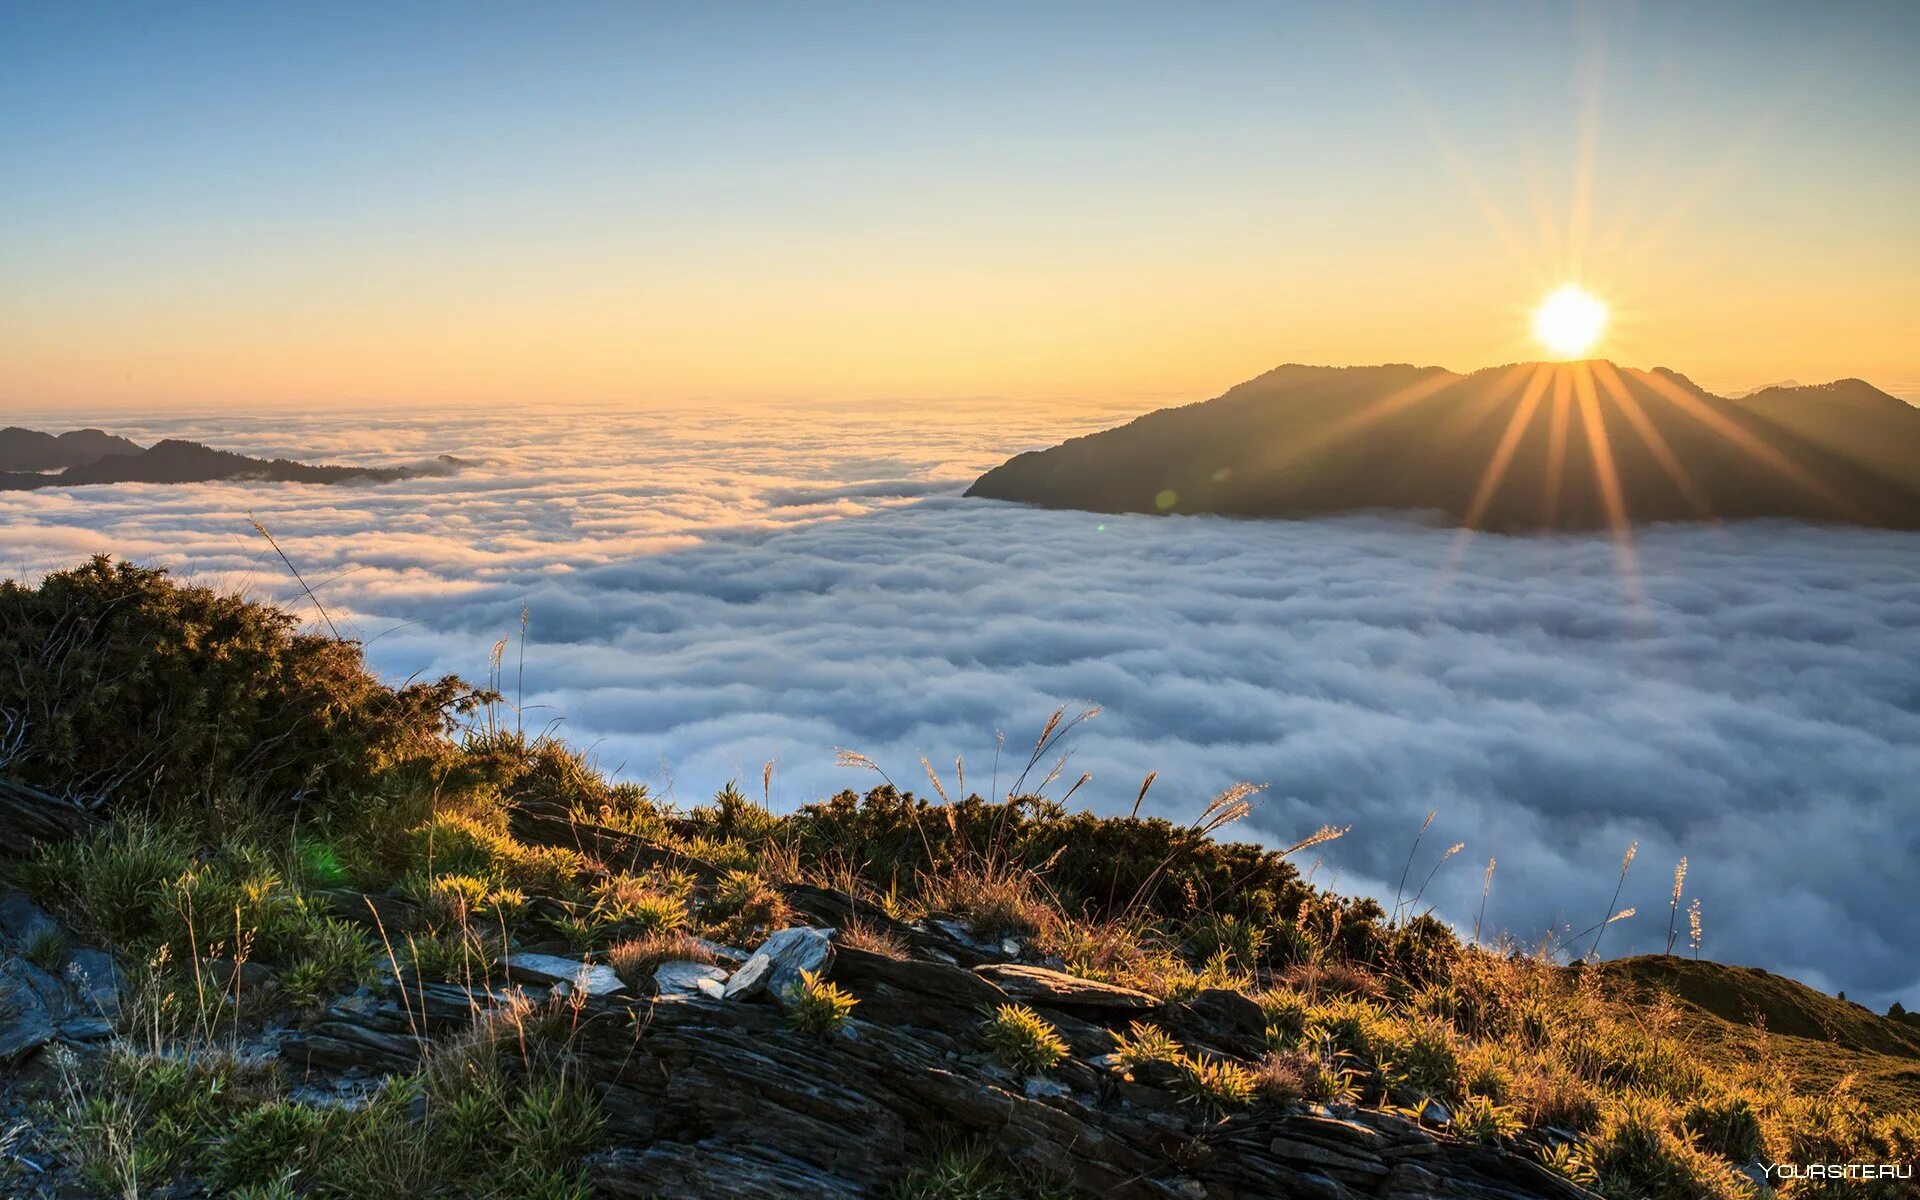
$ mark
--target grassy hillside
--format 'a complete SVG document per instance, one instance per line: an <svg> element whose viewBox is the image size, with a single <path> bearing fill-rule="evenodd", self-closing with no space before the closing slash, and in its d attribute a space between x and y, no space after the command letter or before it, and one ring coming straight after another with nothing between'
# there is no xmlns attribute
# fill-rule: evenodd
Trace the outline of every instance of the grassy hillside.
<svg viewBox="0 0 1920 1200"><path fill-rule="evenodd" d="M557 954L645 1001L660 963L710 964L792 925L833 926L843 959L870 972L811 978L782 999L787 1026L754 1038L828 1036L888 1007L902 1019L940 1009L952 1058L1027 1077L1050 1068L1116 1073L1088 1095L1177 1098L1184 1130L1168 1163L1304 1107L1410 1114L1447 1138L1530 1160L1614 1200L1755 1196L1754 1160L1905 1162L1920 1152L1920 1040L1906 1027L1761 972L1661 957L1576 969L1522 954L1464 946L1433 920L1393 921L1375 904L1309 887L1284 853L1224 840L1246 796L1197 800L1192 823L1094 817L1045 794L1068 720L1051 723L1007 796L967 795L958 777L916 797L888 780L780 815L731 784L706 804L682 807L604 777L568 745L519 734L497 696L452 679L392 690L370 675L353 644L302 634L289 615L100 559L31 588L0 583L0 648L19 668L0 674L1 780L78 815L35 843L9 838L5 876L57 916L70 937L110 950L127 976L111 1039L43 1055L38 1074L0 1088L0 1115L27 1114L12 1133L101 1195L140 1195L177 1178L234 1196L584 1198L603 1186L595 1153L676 1132L617 1111L618 1097L586 1081L566 1047L587 996L555 986L538 1003L506 994L510 955ZM977 1014L939 988L909 1004L862 982L887 963L1064 971L1149 1016L1100 1022L1025 1009ZM913 1142L893 1189L904 1200L1086 1195L1050 1174L1076 1154L997 1167L1013 1147ZM292 1082L260 1058L293 1039L322 1040L385 995L398 995L404 1018L357 1051L402 1057L383 1078ZM464 1032L412 1050L443 982L501 997ZM1797 1183L1783 1195L1897 1196L1897 1185ZM17 952L56 973L76 952L49 935ZM635 1008L629 1037L646 1037L645 1009Z"/></svg>
<svg viewBox="0 0 1920 1200"><path fill-rule="evenodd" d="M1876 1013L1760 969L1666 956L1644 956L1610 962L1599 967L1603 991L1631 1004L1667 1000L1677 1006L1685 1036L1719 1061L1769 1062L1803 1091L1831 1090L1845 1081L1867 1102L1881 1109L1920 1107L1920 1023Z"/></svg>

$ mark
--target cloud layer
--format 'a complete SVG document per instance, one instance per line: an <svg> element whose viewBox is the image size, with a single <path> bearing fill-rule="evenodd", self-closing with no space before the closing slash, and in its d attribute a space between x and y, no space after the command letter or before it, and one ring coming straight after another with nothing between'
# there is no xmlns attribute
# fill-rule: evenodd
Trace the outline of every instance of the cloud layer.
<svg viewBox="0 0 1920 1200"><path fill-rule="evenodd" d="M1688 854L1711 957L1766 966L1875 1003L1920 1000L1920 963L1904 930L1920 894L1913 875L1920 746L1920 536L1778 523L1642 530L1630 571L1605 537L1460 538L1405 516L1266 523L1039 512L955 495L977 471L1008 453L1109 422L1115 413L1052 414L980 404L905 429L887 409L514 413L219 417L109 426L132 435L204 434L226 449L345 461L403 461L445 451L482 463L455 476L372 487L119 487L0 495L0 563L27 574L102 549L278 596L287 591L243 521L250 511L268 525L388 674L483 671L489 647L531 610L524 685L529 721L553 720L608 765L689 800L777 758L777 798L792 805L865 780L832 764L835 745L862 749L903 782L921 777L917 758L966 759L970 786L990 782L997 728L1009 736L1001 776L1057 704L1086 701L1106 708L1076 739L1069 774L1095 773L1077 800L1122 809L1148 770L1162 773L1148 807L1184 820L1233 780L1268 785L1244 834L1284 842L1329 821L1355 830L1327 848L1318 878L1390 899L1421 819L1439 809L1413 868L1417 880L1451 842L1467 848L1437 873L1422 903L1470 927L1487 857L1498 856L1487 925L1528 936L1599 921L1628 841L1641 843L1622 901L1641 914L1606 933L1608 953L1663 947L1672 864Z"/></svg>

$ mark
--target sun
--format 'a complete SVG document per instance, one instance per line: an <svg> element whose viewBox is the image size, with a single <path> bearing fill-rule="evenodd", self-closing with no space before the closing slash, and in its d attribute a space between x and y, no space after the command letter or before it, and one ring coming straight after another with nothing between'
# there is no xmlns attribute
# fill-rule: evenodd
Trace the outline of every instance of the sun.
<svg viewBox="0 0 1920 1200"><path fill-rule="evenodd" d="M1556 355L1567 358L1581 357L1597 342L1606 324L1608 313L1604 303L1575 284L1566 284L1548 294L1534 312L1533 331L1537 340Z"/></svg>

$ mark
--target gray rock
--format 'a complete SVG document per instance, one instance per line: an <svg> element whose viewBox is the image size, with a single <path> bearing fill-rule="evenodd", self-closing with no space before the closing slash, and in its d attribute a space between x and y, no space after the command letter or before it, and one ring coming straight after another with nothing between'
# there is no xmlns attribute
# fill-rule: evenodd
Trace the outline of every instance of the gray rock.
<svg viewBox="0 0 1920 1200"><path fill-rule="evenodd" d="M724 984L729 973L722 967L688 961L673 961L659 964L653 977L656 994L663 996L691 996L704 994L700 984L706 982Z"/></svg>
<svg viewBox="0 0 1920 1200"><path fill-rule="evenodd" d="M1446 1106L1435 1100L1430 1099L1422 1108L1419 1115L1421 1121L1438 1126L1445 1126L1450 1124L1451 1118L1450 1113Z"/></svg>
<svg viewBox="0 0 1920 1200"><path fill-rule="evenodd" d="M272 969L261 963L249 960L237 964L230 959L204 958L199 961L202 978L212 987L223 990L234 988L237 974L238 988L243 993L271 990L279 985Z"/></svg>
<svg viewBox="0 0 1920 1200"><path fill-rule="evenodd" d="M68 1042L85 1043L104 1041L112 1036L113 1030L111 1023L103 1017L78 1017L65 1021L59 1026L58 1034L61 1039Z"/></svg>
<svg viewBox="0 0 1920 1200"><path fill-rule="evenodd" d="M1088 1009L1124 1013L1145 1012L1159 1007L1159 1001L1150 994L1132 988L1089 980L1041 967L1023 964L981 964L974 972L1016 999L1056 1007Z"/></svg>
<svg viewBox="0 0 1920 1200"><path fill-rule="evenodd" d="M711 978L703 978L695 982L700 994L708 998L716 1000L724 999L725 993L725 985L722 980Z"/></svg>
<svg viewBox="0 0 1920 1200"><path fill-rule="evenodd" d="M832 930L808 927L794 927L777 932L768 939L728 981L724 993L727 999L745 999L768 991L777 1001L788 989L800 984L802 970L822 975L833 961L834 949L831 939Z"/></svg>
<svg viewBox="0 0 1920 1200"><path fill-rule="evenodd" d="M692 941L713 957L717 962L731 966L737 966L745 962L750 956L749 952L718 942L695 936Z"/></svg>
<svg viewBox="0 0 1920 1200"><path fill-rule="evenodd" d="M1023 1089L1025 1096L1029 1099L1041 1100L1063 1096L1070 1094L1071 1090L1067 1085L1054 1080L1038 1077L1026 1079Z"/></svg>
<svg viewBox="0 0 1920 1200"><path fill-rule="evenodd" d="M43 1011L33 1011L0 1020L0 1064L11 1064L28 1056L55 1038L55 1029Z"/></svg>
<svg viewBox="0 0 1920 1200"><path fill-rule="evenodd" d="M55 1037L53 1019L58 996L45 996L33 977L46 975L24 959L8 957L0 960L0 1064L8 1064L28 1056Z"/></svg>
<svg viewBox="0 0 1920 1200"><path fill-rule="evenodd" d="M972 972L944 962L896 959L845 945L837 946L832 968L832 980L861 998L859 1014L863 1020L946 1029L972 1027L1009 999L1004 992Z"/></svg>
<svg viewBox="0 0 1920 1200"><path fill-rule="evenodd" d="M613 968L602 964L592 964L552 955L522 952L508 955L503 963L509 978L516 982L549 987L564 982L572 989L583 991L590 996L614 995L624 991L624 985Z"/></svg>
<svg viewBox="0 0 1920 1200"><path fill-rule="evenodd" d="M1257 1002L1234 990L1221 988L1210 988L1199 991L1186 1006L1192 1016L1205 1023L1239 1034L1254 1037L1262 1036L1266 1026L1265 1012Z"/></svg>
<svg viewBox="0 0 1920 1200"><path fill-rule="evenodd" d="M63 976L74 991L82 1006L101 1016L110 1018L117 1016L126 982L111 956L93 947L81 946L70 950Z"/></svg>
<svg viewBox="0 0 1920 1200"><path fill-rule="evenodd" d="M0 893L0 931L23 953L31 949L38 938L60 934L60 924L24 893L16 890Z"/></svg>

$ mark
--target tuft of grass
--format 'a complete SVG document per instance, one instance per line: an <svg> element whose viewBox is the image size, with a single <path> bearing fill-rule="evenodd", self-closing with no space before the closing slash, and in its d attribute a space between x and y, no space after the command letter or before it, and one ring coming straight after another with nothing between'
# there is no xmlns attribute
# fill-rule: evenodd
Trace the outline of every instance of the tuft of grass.
<svg viewBox="0 0 1920 1200"><path fill-rule="evenodd" d="M801 971L801 981L790 986L784 997L787 1024L798 1032L822 1036L839 1031L845 1027L859 1000L834 984L823 980L813 971Z"/></svg>
<svg viewBox="0 0 1920 1200"><path fill-rule="evenodd" d="M1603 1111L1600 1128L1583 1149L1583 1160L1593 1169L1603 1195L1643 1197L1647 1200L1733 1200L1739 1193L1727 1168L1678 1132L1671 1107L1661 1099L1642 1093L1627 1092L1610 1102Z"/></svg>
<svg viewBox="0 0 1920 1200"><path fill-rule="evenodd" d="M606 961L630 989L641 989L660 964L671 961L688 961L707 964L715 962L713 954L696 938L684 932L674 931L623 940L605 951Z"/></svg>
<svg viewBox="0 0 1920 1200"><path fill-rule="evenodd" d="M1413 1016L1399 1021L1390 1026L1384 1037L1382 1069L1390 1084L1405 1099L1428 1097L1449 1101L1461 1092L1461 1067L1456 1035L1449 1024L1430 1016Z"/></svg>
<svg viewBox="0 0 1920 1200"><path fill-rule="evenodd" d="M922 889L930 906L963 918L970 932L979 938L1032 937L1053 922L1055 909L1041 898L1030 873L1023 869L985 863L953 865L926 880Z"/></svg>
<svg viewBox="0 0 1920 1200"><path fill-rule="evenodd" d="M1053 1026L1027 1006L1006 1003L983 1026L983 1036L995 1061L1017 1075L1024 1077L1051 1069L1067 1056L1069 1047Z"/></svg>
<svg viewBox="0 0 1920 1200"><path fill-rule="evenodd" d="M48 927L37 930L24 949L25 957L35 965L46 971L57 974L64 963L69 949L69 940L61 929Z"/></svg>
<svg viewBox="0 0 1920 1200"><path fill-rule="evenodd" d="M1017 1169L995 1157L988 1147L975 1143L942 1146L912 1167L887 1193L889 1200L1073 1200L1078 1194L1071 1186L1034 1173L1028 1169Z"/></svg>
<svg viewBox="0 0 1920 1200"><path fill-rule="evenodd" d="M842 945L877 954L897 961L908 959L910 948L904 938L892 931L867 923L856 918L838 933L835 940Z"/></svg>
<svg viewBox="0 0 1920 1200"><path fill-rule="evenodd" d="M1278 1104L1289 1104L1306 1098L1326 1098L1316 1095L1320 1062L1311 1056L1299 1051L1282 1051L1268 1054L1253 1070L1255 1092L1269 1101Z"/></svg>

